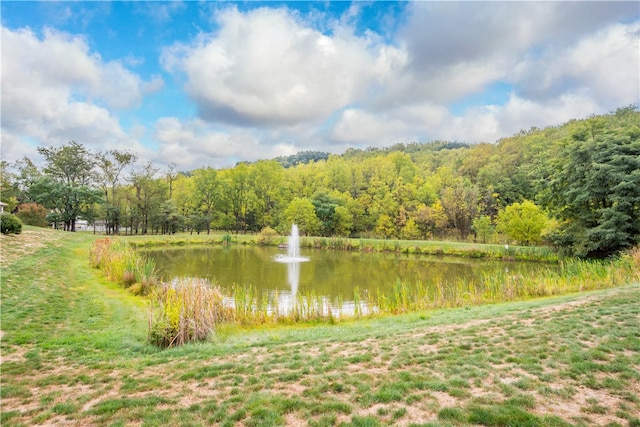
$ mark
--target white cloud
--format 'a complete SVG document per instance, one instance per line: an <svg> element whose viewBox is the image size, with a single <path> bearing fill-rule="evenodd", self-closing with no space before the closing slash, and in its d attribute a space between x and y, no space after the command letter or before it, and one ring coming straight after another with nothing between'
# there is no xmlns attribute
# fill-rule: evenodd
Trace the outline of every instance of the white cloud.
<svg viewBox="0 0 640 427"><path fill-rule="evenodd" d="M163 79L157 75L151 76L151 80L143 84L142 89L143 94L149 94L157 92L161 90L165 87L165 83Z"/></svg>
<svg viewBox="0 0 640 427"><path fill-rule="evenodd" d="M560 94L566 94L576 91L586 91L598 105L611 108L638 103L640 91L640 21L627 24L614 24L582 39L572 45L560 50L556 49L544 55L524 60L516 69L515 81L520 85L522 95L535 99L547 99L556 97Z"/></svg>
<svg viewBox="0 0 640 427"><path fill-rule="evenodd" d="M389 146L398 142L424 142L436 140L471 142L493 142L534 126L539 127L558 125L571 119L585 117L597 110L598 106L586 93L576 93L561 96L547 103L541 103L519 97L513 94L504 105L488 105L472 108L459 115L451 114L446 107L426 103L404 106L375 113L364 110L351 109L345 110L331 131L331 137L338 146L360 148Z"/></svg>
<svg viewBox="0 0 640 427"><path fill-rule="evenodd" d="M136 48L119 60L107 61L94 49L90 31L83 37L45 28L40 36L28 28L13 30L2 27L2 159L12 160L34 151L34 145L55 145L74 139L93 149L134 148L142 158L164 163L175 162L183 170L209 165L220 167L307 150L339 151L350 147L387 146L397 142L447 140L491 142L532 126L542 127L640 102L640 23L634 2L411 2L387 14L384 28L364 29L374 6L357 2L338 17L314 8L307 15L285 8L250 7L247 13L226 5L198 5L198 9L212 11L216 30L164 48L160 61L165 70L174 74L175 80L164 81L158 69L147 82L130 70L137 66L149 71L155 62ZM140 29L141 35L167 28L167 34L149 36L149 43L181 31L184 38L207 19L181 27L175 17L189 11L190 3L150 6L157 19ZM503 93L482 104L483 93L497 86ZM171 105L177 93L196 105L199 118L188 116L194 109L181 98ZM135 141L140 138L158 147L153 154ZM161 95L143 103L146 94L164 91ZM134 11L148 13L147 6L135 6ZM130 130L123 130L120 117ZM173 84L185 84L178 90Z"/></svg>
<svg viewBox="0 0 640 427"><path fill-rule="evenodd" d="M174 0L170 2L139 2L135 4L138 12L139 13L148 17L157 23L167 23L177 14L185 10L186 7L183 1Z"/></svg>
<svg viewBox="0 0 640 427"><path fill-rule="evenodd" d="M602 108L584 91L561 95L544 103L512 95L505 105L492 107L489 112L500 123L493 140L500 137L509 136L522 130L529 130L532 126L541 127L559 125L569 120L579 118L585 118Z"/></svg>
<svg viewBox="0 0 640 427"><path fill-rule="evenodd" d="M618 33L616 40L588 41L599 31L606 33L611 26L625 27L615 23L622 18L637 17L637 5L627 2L410 2L408 6L407 20L397 34L398 43L406 48L407 64L402 73L389 80L387 88L376 101L376 108L394 108L400 104L429 102L444 105L463 99L468 95L481 93L491 84L499 81L515 82L517 72L522 73L524 57L541 65L532 71L529 63L524 67L534 80L545 73L544 67L548 66L566 76L572 73L566 71L579 62L569 64L561 57L572 47L583 46L582 58L597 58L604 52L615 57L628 73L637 72L638 35L630 31L624 36ZM615 66L614 60L588 64L590 71L573 68L575 73L595 75L593 69L601 69L600 75L608 73L604 80L616 81L612 76L621 71L611 69ZM566 92L554 75L548 75L554 86L550 92L551 96L560 96ZM635 52L616 52L621 45L633 40ZM618 80L616 91L621 89L628 75ZM589 85L596 82L581 80L580 84Z"/></svg>
<svg viewBox="0 0 640 427"><path fill-rule="evenodd" d="M48 29L44 30L42 40L29 29L12 30L2 27L2 122L3 159L14 160L27 150L17 145L57 145L73 139L90 147L130 148L138 145L123 132L117 119L108 108L130 108L140 103L145 83L136 75L129 71L116 61L104 62L99 55L91 52L84 38ZM156 78L147 89L154 90L160 85Z"/></svg>
<svg viewBox="0 0 640 427"><path fill-rule="evenodd" d="M433 129L437 129L447 122L450 116L446 108L425 102L421 104L405 105L382 112L371 112L361 109L350 108L344 111L331 131L331 138L338 143L349 145L383 147L399 142L408 142L423 141L433 135Z"/></svg>
<svg viewBox="0 0 640 427"><path fill-rule="evenodd" d="M157 155L157 160L162 163L175 162L179 168L186 170L198 168L205 166L222 167L232 166L238 161L253 161L285 155L292 154L298 151L291 144L285 143L272 144L273 135L264 135L264 133L242 128L226 128L222 130L211 125L200 119L182 121L174 117L166 117L157 121L155 131L155 139L162 144Z"/></svg>
<svg viewBox="0 0 640 427"><path fill-rule="evenodd" d="M398 138L407 131L407 125L404 121L386 117L384 119L380 116L360 109L351 108L345 110L336 124L333 129L331 135L334 140L344 143L349 143L357 145L373 145L378 146L390 143L392 139Z"/></svg>
<svg viewBox="0 0 640 427"><path fill-rule="evenodd" d="M299 16L287 9L258 8L243 14L233 7L219 13L218 19L219 29L216 34L204 34L190 46L173 46L163 54L163 63L168 70L184 70L188 79L186 89L197 104L202 117L210 121L228 122L246 125L291 125L325 119L336 110L361 100L373 84L381 84L394 74L393 70L402 66L405 59L400 50L375 43L369 38L357 37L346 27L336 27L332 35L322 34L305 23Z"/></svg>
<svg viewBox="0 0 640 427"><path fill-rule="evenodd" d="M102 100L110 107L125 108L137 105L141 99L141 79L126 69L117 61L103 62L98 54L91 53L85 39L81 36L74 36L51 29L45 29L42 41L29 28L12 31L3 27L2 32L3 46L2 51L3 67L3 89L24 88L28 86L55 87L83 96Z"/></svg>
<svg viewBox="0 0 640 427"><path fill-rule="evenodd" d="M458 140L466 142L493 141L533 126L542 127L640 102L640 21L622 24L615 21L623 16L633 16L633 5L621 3L478 3L417 2L409 4L410 12L406 24L399 32L399 42L406 50L407 66L387 80L385 87L356 108L344 109L330 132L335 144L350 144L358 146L384 146L400 141ZM494 83L508 84L513 87L507 101L498 105L487 104L474 107L455 115L448 109L452 102L489 90Z"/></svg>

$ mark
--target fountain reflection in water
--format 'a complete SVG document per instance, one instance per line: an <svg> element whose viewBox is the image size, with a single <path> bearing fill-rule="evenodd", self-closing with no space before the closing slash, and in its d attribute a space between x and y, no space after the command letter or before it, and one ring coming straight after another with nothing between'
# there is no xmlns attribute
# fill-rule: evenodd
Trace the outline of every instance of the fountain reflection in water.
<svg viewBox="0 0 640 427"><path fill-rule="evenodd" d="M290 286L291 290L291 296L294 301L298 291L300 272L300 262L288 262L287 265L287 273L288 282Z"/></svg>

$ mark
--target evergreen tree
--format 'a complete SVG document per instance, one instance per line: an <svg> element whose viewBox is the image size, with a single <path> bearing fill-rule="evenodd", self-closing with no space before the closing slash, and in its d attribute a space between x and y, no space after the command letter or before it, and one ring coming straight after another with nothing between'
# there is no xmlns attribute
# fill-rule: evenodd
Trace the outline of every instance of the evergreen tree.
<svg viewBox="0 0 640 427"><path fill-rule="evenodd" d="M619 126L611 128L603 118L592 118L572 135L571 141L564 147L562 160L564 165L558 169L551 183L549 201L559 219L563 221L560 231L553 236L554 242L577 256L603 257L640 243L640 128L637 121L629 126L628 116L638 118L637 113L624 109L618 111Z"/></svg>

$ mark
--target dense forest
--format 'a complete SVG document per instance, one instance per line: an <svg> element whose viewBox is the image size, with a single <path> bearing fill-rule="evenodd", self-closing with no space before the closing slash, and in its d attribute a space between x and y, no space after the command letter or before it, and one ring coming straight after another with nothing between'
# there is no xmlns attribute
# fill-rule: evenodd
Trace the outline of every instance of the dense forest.
<svg viewBox="0 0 640 427"><path fill-rule="evenodd" d="M93 152L74 140L60 147L39 147L38 152L45 160L41 169L28 157L11 164L2 161L1 199L24 223L45 226L51 224L74 232L77 219L103 224L108 233L173 233L178 231L205 232L225 230L237 233L258 232L270 227L285 235L293 222L298 224L302 233L312 235L391 238L396 239L449 239L526 244L547 243L578 256L605 256L640 243L640 113L635 105L608 114L568 122L559 126L524 131L495 143L465 144L445 141L401 144L382 149L351 149L338 156L320 152L303 152L293 156L236 165L224 170L209 168L180 172L173 165L162 171L150 163L142 164L133 153L117 151Z"/></svg>

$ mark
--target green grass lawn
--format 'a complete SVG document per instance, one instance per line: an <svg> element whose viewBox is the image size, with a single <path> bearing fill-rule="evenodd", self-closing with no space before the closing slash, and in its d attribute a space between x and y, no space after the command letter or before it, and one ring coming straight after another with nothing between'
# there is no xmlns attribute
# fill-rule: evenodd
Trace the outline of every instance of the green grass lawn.
<svg viewBox="0 0 640 427"><path fill-rule="evenodd" d="M230 425L263 426L267 425L360 426L393 425L581 426L600 425L640 426L640 285L632 284L608 290L504 304L422 312L328 325L267 326L245 330L233 325L221 326L211 342L160 350L147 344L147 311L145 301L106 281L99 270L89 268L88 253L94 235L27 228L20 236L1 236L1 416L1 425Z"/></svg>

